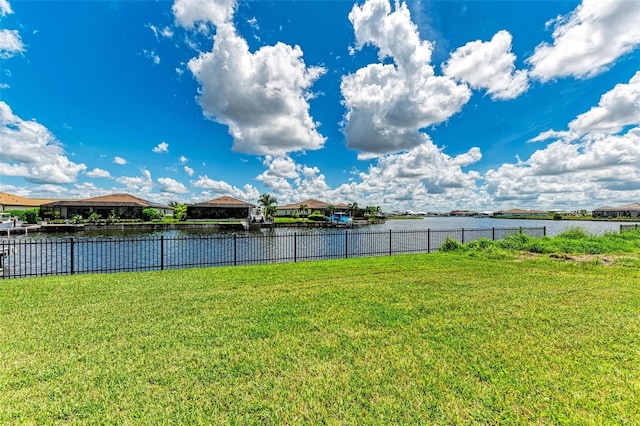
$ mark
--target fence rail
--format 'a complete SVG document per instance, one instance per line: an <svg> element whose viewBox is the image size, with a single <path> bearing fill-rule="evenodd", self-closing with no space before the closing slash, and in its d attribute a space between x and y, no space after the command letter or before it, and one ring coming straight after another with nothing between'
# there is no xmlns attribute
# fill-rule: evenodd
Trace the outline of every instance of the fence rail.
<svg viewBox="0 0 640 426"><path fill-rule="evenodd" d="M621 224L620 227L620 231L621 233L627 231L640 230L640 224Z"/></svg>
<svg viewBox="0 0 640 426"><path fill-rule="evenodd" d="M6 278L93 273L157 270L270 263L293 262L341 258L380 256L415 253L429 253L437 250L448 237L464 243L482 238L497 240L512 234L521 233L536 237L546 235L546 227L534 228L519 228L474 229L385 231L378 232L360 231L336 231L311 233L219 234L199 236L156 237L70 238L35 240L25 239L7 240L0 243L0 278Z"/></svg>

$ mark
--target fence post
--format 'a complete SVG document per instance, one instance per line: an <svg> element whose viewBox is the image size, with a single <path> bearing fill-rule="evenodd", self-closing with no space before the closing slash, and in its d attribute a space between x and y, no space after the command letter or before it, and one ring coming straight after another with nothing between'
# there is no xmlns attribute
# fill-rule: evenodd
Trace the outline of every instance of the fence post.
<svg viewBox="0 0 640 426"><path fill-rule="evenodd" d="M238 265L237 264L237 234L233 234L233 246L234 262L234 266Z"/></svg>
<svg viewBox="0 0 640 426"><path fill-rule="evenodd" d="M162 234L160 237L160 270L164 270L164 237Z"/></svg>
<svg viewBox="0 0 640 426"><path fill-rule="evenodd" d="M297 232L294 232L294 242L293 246L294 252L294 262L297 262Z"/></svg>
<svg viewBox="0 0 640 426"><path fill-rule="evenodd" d="M430 253L431 249L430 242L430 228L428 228L427 231L427 253Z"/></svg>
<svg viewBox="0 0 640 426"><path fill-rule="evenodd" d="M465 239L464 228L461 229L462 233L462 239L461 243L463 244L465 243Z"/></svg>
<svg viewBox="0 0 640 426"><path fill-rule="evenodd" d="M495 227L492 227L492 240L495 241Z"/></svg>
<svg viewBox="0 0 640 426"><path fill-rule="evenodd" d="M393 255L392 254L392 230L389 230L389 256Z"/></svg>
<svg viewBox="0 0 640 426"><path fill-rule="evenodd" d="M345 258L349 257L348 256L348 231L345 230Z"/></svg>
<svg viewBox="0 0 640 426"><path fill-rule="evenodd" d="M74 274L74 239L72 236L70 239L70 273L73 274Z"/></svg>
<svg viewBox="0 0 640 426"><path fill-rule="evenodd" d="M543 236L546 236L546 226L544 226L543 229Z"/></svg>

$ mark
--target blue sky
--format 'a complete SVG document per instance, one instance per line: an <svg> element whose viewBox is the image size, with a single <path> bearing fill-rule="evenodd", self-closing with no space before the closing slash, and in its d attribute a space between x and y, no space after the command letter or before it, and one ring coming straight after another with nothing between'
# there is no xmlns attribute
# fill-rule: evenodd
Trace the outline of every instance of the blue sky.
<svg viewBox="0 0 640 426"><path fill-rule="evenodd" d="M640 1L385 1L219 1L203 0L149 1L0 1L0 191L31 197L82 198L123 191L155 202L196 202L227 195L255 203L262 192L274 193L280 205L309 199L380 206L385 210L447 211L455 208L488 211L510 208L577 209L640 202Z"/></svg>

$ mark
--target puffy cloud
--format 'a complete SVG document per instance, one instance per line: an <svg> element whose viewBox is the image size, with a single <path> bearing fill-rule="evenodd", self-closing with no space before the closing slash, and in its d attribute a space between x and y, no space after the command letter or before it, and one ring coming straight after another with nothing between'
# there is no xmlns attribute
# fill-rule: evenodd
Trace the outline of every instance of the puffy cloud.
<svg viewBox="0 0 640 426"><path fill-rule="evenodd" d="M531 141L553 140L547 146L536 151L525 161L519 161L515 164L505 164L497 169L488 171L485 178L485 189L494 196L497 201L534 201L538 204L559 206L568 202L590 206L599 203L608 203L621 197L620 191L625 191L627 200L640 197L640 121L640 71L633 76L628 84L619 84L601 97L599 104L570 122L568 131L545 131Z"/></svg>
<svg viewBox="0 0 640 426"><path fill-rule="evenodd" d="M161 192L165 192L177 194L182 194L190 192L185 186L185 185L173 179L165 177L156 179L160 186Z"/></svg>
<svg viewBox="0 0 640 426"><path fill-rule="evenodd" d="M533 78L545 81L559 77L572 76L580 78L590 77L602 72L621 56L632 51L640 42L640 2L621 0L606 1L600 0L584 0L570 15L556 17L553 35L553 44L543 43L537 46L534 53L527 61L532 67L530 74Z"/></svg>
<svg viewBox="0 0 640 426"><path fill-rule="evenodd" d="M183 155L182 154L179 158L179 163L182 164L186 164L189 160L188 158Z"/></svg>
<svg viewBox="0 0 640 426"><path fill-rule="evenodd" d="M130 192L142 194L146 194L150 193L154 186L150 171L143 169L141 172L141 176L136 177L122 176L116 179L117 182L123 185L127 188L127 192Z"/></svg>
<svg viewBox="0 0 640 426"><path fill-rule="evenodd" d="M270 154L281 155L295 151L315 150L323 146L325 138L317 132L318 123L314 122L309 113L310 86L326 71L319 67L307 67L302 59L303 53L299 46L292 47L281 43L271 46L265 46L251 53L245 40L236 34L235 28L229 23L217 27L212 51L203 53L189 61L188 67L201 85L198 99L206 117L228 126L230 135L234 138L233 149L239 152L262 155Z"/></svg>
<svg viewBox="0 0 640 426"><path fill-rule="evenodd" d="M241 189L230 184L224 181L218 181L211 179L206 175L198 177L199 179L190 183L193 187L206 189L208 194L212 193L216 196L228 195L245 201L256 200L260 195L258 190L253 186L247 184Z"/></svg>
<svg viewBox="0 0 640 426"><path fill-rule="evenodd" d="M163 141L164 142L161 142L155 147L151 150L155 153L166 153L170 152L168 150L169 144Z"/></svg>
<svg viewBox="0 0 640 426"><path fill-rule="evenodd" d="M622 131L625 126L636 125L640 125L640 70L630 80L628 84L618 84L610 91L604 94L601 98L598 105L592 108L587 112L580 115L569 124L569 128L573 131L579 134L590 133L599 133L614 134Z"/></svg>
<svg viewBox="0 0 640 426"><path fill-rule="evenodd" d="M17 30L2 29L0 32L0 59L7 59L25 51L25 49L19 34Z"/></svg>
<svg viewBox="0 0 640 426"><path fill-rule="evenodd" d="M218 26L232 21L235 10L237 4L235 0L176 0L172 8L173 13L179 25L188 29L194 28L197 23L211 23Z"/></svg>
<svg viewBox="0 0 640 426"><path fill-rule="evenodd" d="M69 160L65 154L62 146L47 128L33 120L27 121L23 120L14 114L7 103L0 101L0 151L2 155L0 159L0 175L11 176L20 176L31 182L45 184L63 184L75 182L79 174L86 170L86 166L82 164L77 164Z"/></svg>
<svg viewBox="0 0 640 426"><path fill-rule="evenodd" d="M291 203L311 198L333 197L330 188L326 182L324 176L317 167L310 167L305 165L297 164L289 157L267 157L264 163L267 167L267 170L255 179L262 181L267 188L278 194L277 198L280 204L284 204Z"/></svg>
<svg viewBox="0 0 640 426"><path fill-rule="evenodd" d="M193 169L190 167L185 165L183 168L186 174L191 177L192 176L194 175L194 169Z"/></svg>
<svg viewBox="0 0 640 426"><path fill-rule="evenodd" d="M488 171L485 176L485 189L494 196L495 201L524 201L539 205L558 206L567 204L592 206L601 203L610 203L610 200L620 199L620 190L629 192L628 197L640 197L640 128L635 127L623 135L598 135L585 137L578 142L560 141L553 142L543 149L537 150L525 161L521 161L515 164L505 164L497 169Z"/></svg>
<svg viewBox="0 0 640 426"><path fill-rule="evenodd" d="M255 178L258 180L263 182L266 187L283 194L290 192L292 190L292 186L288 179L294 179L298 178L297 164L288 156L278 157L266 156L263 164L267 166L267 170Z"/></svg>
<svg viewBox="0 0 640 426"><path fill-rule="evenodd" d="M96 168L92 170L88 172L87 171L87 176L94 178L110 178L111 176L109 172L105 170L98 168Z"/></svg>
<svg viewBox="0 0 640 426"><path fill-rule="evenodd" d="M509 32L502 30L495 34L490 42L483 42L479 40L470 42L454 51L449 59L443 66L443 72L448 76L468 84L475 89L486 89L488 94L494 99L512 99L517 97L528 89L528 81L527 72L523 70L515 71L515 64L516 56L511 52L512 44L512 37Z"/></svg>
<svg viewBox="0 0 640 426"><path fill-rule="evenodd" d="M7 0L0 0L0 16L5 16L9 14L12 14L13 12L9 3Z"/></svg>
<svg viewBox="0 0 640 426"><path fill-rule="evenodd" d="M113 158L113 162L116 164L120 165L124 165L127 164L127 160L119 156L117 156Z"/></svg>
<svg viewBox="0 0 640 426"><path fill-rule="evenodd" d="M481 205L487 201L486 194L481 194L475 183L481 176L475 171L463 172L461 168L480 160L481 154L479 148L472 148L467 152L455 157L447 156L429 140L427 136L423 134L423 143L406 153L392 154L380 157L366 172L355 172L352 181L333 188L328 185L324 176L318 168L301 164L295 164L291 158L269 158L264 162L268 169L257 178L275 193L280 204L299 201L309 198L317 198L331 202L357 202L362 205L379 205L388 210L416 208L427 205L442 208L450 208L451 198L470 205Z"/></svg>
<svg viewBox="0 0 640 426"><path fill-rule="evenodd" d="M432 44L421 40L405 3L397 4L393 13L388 0L369 0L361 6L355 5L348 16L354 27L357 49L369 44L378 47L380 61L392 57L394 64L385 63L371 64L342 79L341 90L347 109L345 131L348 147L360 150L360 158L368 158L383 154L411 149L422 143L421 129L444 121L461 109L472 95L466 84L458 85L450 77L436 76L430 63L432 50Z"/></svg>

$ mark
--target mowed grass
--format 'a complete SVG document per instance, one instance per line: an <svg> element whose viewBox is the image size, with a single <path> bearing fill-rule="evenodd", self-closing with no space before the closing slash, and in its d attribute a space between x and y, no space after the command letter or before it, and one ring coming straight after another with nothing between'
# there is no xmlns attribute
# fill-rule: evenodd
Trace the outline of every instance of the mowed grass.
<svg viewBox="0 0 640 426"><path fill-rule="evenodd" d="M172 424L290 424L313 423L342 424L638 424L640 420L640 267L637 254L609 264L589 261L579 262L539 255L532 257L502 254L499 259L467 252L257 266L7 280L0 282L0 423Z"/></svg>

